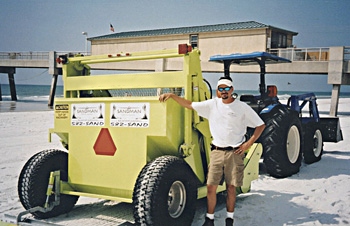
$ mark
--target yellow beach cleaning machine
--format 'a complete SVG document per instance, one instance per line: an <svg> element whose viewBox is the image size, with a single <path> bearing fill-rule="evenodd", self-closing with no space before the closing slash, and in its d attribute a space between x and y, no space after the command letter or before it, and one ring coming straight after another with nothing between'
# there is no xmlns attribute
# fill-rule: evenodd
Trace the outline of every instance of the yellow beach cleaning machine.
<svg viewBox="0 0 350 226"><path fill-rule="evenodd" d="M23 221L23 215L30 213L40 219L51 218L70 211L74 206L80 196L84 196L133 203L133 213L136 225L191 225L195 212L195 201L206 196L206 175L209 160L211 137L207 120L198 116L196 112L183 108L171 99L163 103L159 102L158 98L161 93L171 92L193 101L201 101L210 99L212 94L209 83L203 79L200 64L200 51L183 43L178 49L90 56L61 56L57 59L62 65L64 89L64 98L56 98L54 106L54 128L50 129L50 140L53 133L59 136L65 150L44 150L31 157L22 169L18 184L18 192L20 200L26 211L11 222L17 224ZM249 192L251 185L251 181L258 178L259 160L262 153L262 144L255 143L247 152L245 160L244 185L236 189L238 193ZM90 70L93 64L105 68L112 64L114 68L123 68L126 64L167 65L168 71L145 72L118 74L90 75ZM226 190L224 185L219 187L218 192ZM182 70L173 70L181 64Z"/></svg>

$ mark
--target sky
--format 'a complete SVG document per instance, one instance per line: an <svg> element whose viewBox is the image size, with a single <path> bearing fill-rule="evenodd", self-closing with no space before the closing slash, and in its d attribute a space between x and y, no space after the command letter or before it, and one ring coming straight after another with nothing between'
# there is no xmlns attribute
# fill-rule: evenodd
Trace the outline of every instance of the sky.
<svg viewBox="0 0 350 226"><path fill-rule="evenodd" d="M294 44L298 47L313 47L350 46L350 0L344 0L190 0L73 0L0 0L1 9L0 18L0 52L41 51L85 51L86 36L81 34L86 31L89 37L110 34L110 23L114 26L115 32L119 32L216 24L237 22L254 21L292 31L299 32L294 38ZM327 75L267 75L266 79L269 83L277 85L280 90L287 90L304 91L308 90L319 91L331 91L332 86L327 83ZM15 84L36 84L51 85L51 76L43 69L17 69L15 76ZM257 89L257 84L252 84L250 75L231 75L235 81L235 89ZM8 84L6 74L0 74L0 84ZM350 86L342 86L341 91L350 92ZM59 84L63 83L59 79Z"/></svg>

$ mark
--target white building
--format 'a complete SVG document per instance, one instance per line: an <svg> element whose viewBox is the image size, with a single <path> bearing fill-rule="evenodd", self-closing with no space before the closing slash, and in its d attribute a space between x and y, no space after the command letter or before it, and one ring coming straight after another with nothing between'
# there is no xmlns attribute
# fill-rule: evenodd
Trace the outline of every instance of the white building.
<svg viewBox="0 0 350 226"><path fill-rule="evenodd" d="M293 46L293 39L298 33L253 21L243 22L199 26L159 29L122 32L88 38L91 43L91 55L112 54L121 52L128 53L143 51L167 49L177 48L178 44L186 43L198 48L201 50L202 70L207 72L214 71L222 71L222 66L207 62L210 56L220 54L243 53L258 51L267 51L271 48L284 48ZM154 70L154 64L147 62L141 62L137 64L133 63L126 63L115 65L109 65L93 66L105 69L134 70ZM164 66L163 70L176 70L180 65L174 62L169 61Z"/></svg>

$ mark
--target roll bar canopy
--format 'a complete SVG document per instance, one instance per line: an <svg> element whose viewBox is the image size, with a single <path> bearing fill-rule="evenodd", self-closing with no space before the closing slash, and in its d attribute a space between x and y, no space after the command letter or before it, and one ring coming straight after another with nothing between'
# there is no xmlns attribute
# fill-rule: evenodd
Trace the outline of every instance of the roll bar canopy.
<svg viewBox="0 0 350 226"><path fill-rule="evenodd" d="M265 64L278 63L290 63L291 61L287 59L265 52L254 52L250 53L244 53L246 54L236 53L228 55L215 55L210 57L209 61L214 62L223 63L224 65L224 76L226 77L230 77L230 66L234 63L240 65L252 65L258 63L260 67L260 82L259 87L260 93L262 96L266 95L266 90L265 77L266 69Z"/></svg>

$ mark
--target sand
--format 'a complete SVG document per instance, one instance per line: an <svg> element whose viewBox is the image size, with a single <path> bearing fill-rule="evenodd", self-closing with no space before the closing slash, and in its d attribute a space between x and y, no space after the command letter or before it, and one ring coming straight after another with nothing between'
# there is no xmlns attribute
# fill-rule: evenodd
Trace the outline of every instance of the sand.
<svg viewBox="0 0 350 226"><path fill-rule="evenodd" d="M276 179L267 175L261 166L259 179L252 183L251 192L237 197L235 216L235 226L274 225L350 225L350 145L349 141L350 131L350 99L340 98L339 115L344 141L337 143L325 143L323 156L321 161L310 165L303 163L299 173L285 179ZM24 210L17 195L17 184L18 176L25 162L33 155L41 150L53 148L62 149L58 138L53 136L52 144L48 142L48 129L53 127L53 111L36 111L34 112L4 112L0 113L0 172L0 218L6 213L15 215ZM96 199L81 197L73 210L69 213L49 220L51 222L61 225L120 225L128 221L132 222L132 205L128 204ZM221 193L218 197L218 203L215 215L215 225L223 225L226 214L225 205L225 197ZM202 225L206 209L206 199L197 201L197 210L192 226ZM318 103L321 116L328 116L330 99L319 99Z"/></svg>

